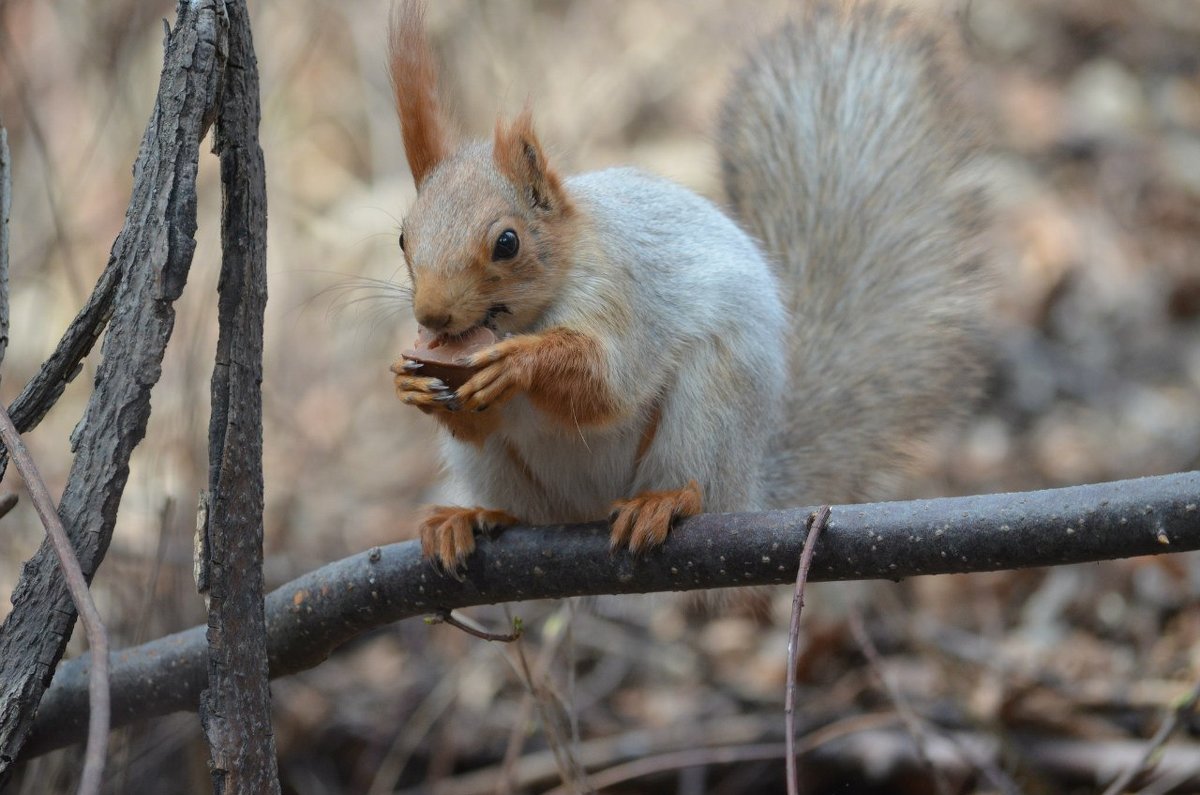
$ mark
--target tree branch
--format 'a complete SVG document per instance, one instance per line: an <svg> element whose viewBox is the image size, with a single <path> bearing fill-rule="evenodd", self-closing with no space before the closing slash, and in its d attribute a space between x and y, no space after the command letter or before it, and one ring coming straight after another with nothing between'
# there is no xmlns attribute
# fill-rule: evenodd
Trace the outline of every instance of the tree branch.
<svg viewBox="0 0 1200 795"><path fill-rule="evenodd" d="M9 412L18 431L25 433L36 427L62 395L66 387L80 372L83 359L88 355L110 319L113 311L113 304L126 261L113 256L98 281L89 299L67 328L54 351L9 407ZM8 460L8 451L0 447L0 477L4 473Z"/></svg>
<svg viewBox="0 0 1200 795"><path fill-rule="evenodd" d="M822 505L809 519L807 536L802 551L798 567L790 617L787 650L787 665L785 699L786 784L788 795L797 795L800 791L795 745L796 731L795 698L796 699L800 617L804 604L804 594L817 542L823 529L831 514L831 507Z"/></svg>
<svg viewBox="0 0 1200 795"><path fill-rule="evenodd" d="M209 126L219 77L217 55L222 35L214 0L180 0L176 28L169 32L157 99L134 168L134 187L124 227L114 243L110 263L100 283L118 282L115 306L92 396L72 439L75 457L58 513L68 531L85 577L93 575L109 545L133 447L144 437L150 411L150 391L160 375L162 357L174 323L173 303L184 288L195 245L196 205L195 183L200 140ZM77 615L60 577L52 548L46 543L26 565L12 597L13 609L0 628L0 786L31 729L38 704L69 639Z"/></svg>
<svg viewBox="0 0 1200 795"><path fill-rule="evenodd" d="M1169 710L1154 735L1133 764L1129 765L1104 791L1102 795L1122 795L1133 782L1137 778L1145 771L1153 769L1155 757L1160 753L1181 722L1193 713L1200 698L1200 683L1196 683L1188 694Z"/></svg>
<svg viewBox="0 0 1200 795"><path fill-rule="evenodd" d="M53 500L32 458L7 412L0 408L0 436L10 451L29 493L59 562L63 579L73 602L83 621L92 659L97 661L89 674L89 724L85 760L79 788L80 795L94 795L100 792L105 765L109 730L110 700L108 677L108 635L70 541L57 513Z"/></svg>
<svg viewBox="0 0 1200 795"><path fill-rule="evenodd" d="M0 122L0 362L3 361L9 339L9 264L11 197L11 157L7 137L7 131ZM0 476L4 471L0 465Z"/></svg>
<svg viewBox="0 0 1200 795"><path fill-rule="evenodd" d="M209 595L208 686L201 700L201 719L211 752L210 768L215 793L276 793L280 791L272 726L263 597L263 525L262 415L261 394L264 316L267 297L265 168L257 134L260 116L257 68L245 0L229 0L225 6L229 29L229 51L214 132L214 149L220 158L222 189L222 264L219 287L219 335L211 388L212 406L209 429L209 500L199 561L201 590Z"/></svg>
<svg viewBox="0 0 1200 795"><path fill-rule="evenodd" d="M606 524L509 529L493 540L481 535L462 582L440 574L422 557L416 541L379 547L321 567L271 592L265 600L271 677L283 676L316 666L340 645L366 631L402 619L443 610L508 601L617 593L641 593L791 583L812 507L785 511L699 516L682 521L664 546L639 558L609 554ZM1035 492L833 507L809 576L812 581L883 579L1057 565L1200 549L1200 472L1179 474ZM116 726L180 710L194 710L205 681L203 627L198 627L113 654L113 721ZM27 753L30 757L80 740L87 715L86 680L89 663L86 655L61 665L43 702Z"/></svg>

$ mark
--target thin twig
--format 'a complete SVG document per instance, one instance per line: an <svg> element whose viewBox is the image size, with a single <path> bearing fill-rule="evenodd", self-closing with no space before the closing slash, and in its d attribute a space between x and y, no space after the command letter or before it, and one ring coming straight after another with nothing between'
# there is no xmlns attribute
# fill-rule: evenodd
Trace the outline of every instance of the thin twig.
<svg viewBox="0 0 1200 795"><path fill-rule="evenodd" d="M9 264L11 197L12 176L11 171L11 157L7 137L7 131L0 122L0 362L2 362L6 351L9 333Z"/></svg>
<svg viewBox="0 0 1200 795"><path fill-rule="evenodd" d="M740 746L708 747L677 751L635 760L592 774L597 786L602 789L640 778L696 767L776 760L782 755L790 753L787 743L759 743ZM545 795L567 795L570 791L563 787L557 787Z"/></svg>
<svg viewBox="0 0 1200 795"><path fill-rule="evenodd" d="M887 675L881 656L866 630L860 613L856 609L849 614L849 628L871 668L882 684L899 716L913 740L918 761L929 772L939 795L951 795L953 790L943 773L932 761L928 752L928 737L922 721L909 704L904 694Z"/></svg>
<svg viewBox="0 0 1200 795"><path fill-rule="evenodd" d="M443 610L426 618L425 623L430 625L445 623L475 637L488 641L511 643L519 639L524 632L520 617L512 619L513 632L509 633L494 633L489 631L477 622L464 616L456 617L451 610Z"/></svg>
<svg viewBox="0 0 1200 795"><path fill-rule="evenodd" d="M59 518L55 504L37 468L6 410L0 404L0 435L25 483L60 563L68 590L82 620L90 648L92 664L89 681L89 725L85 759L78 795L94 795L100 792L106 758L110 717L110 700L108 674L109 660L107 633L92 598L73 547Z"/></svg>
<svg viewBox="0 0 1200 795"><path fill-rule="evenodd" d="M1193 771L1183 770L1168 771L1139 792L1138 795L1168 795L1184 785L1192 777ZM1180 792L1186 791L1180 788Z"/></svg>
<svg viewBox="0 0 1200 795"><path fill-rule="evenodd" d="M1200 699L1200 682L1197 682L1191 691L1173 706L1165 716L1159 728L1147 745L1136 763L1128 768L1105 789L1103 795L1119 795L1124 792L1137 776L1155 764L1154 758L1161 751L1184 717L1193 711Z"/></svg>
<svg viewBox="0 0 1200 795"><path fill-rule="evenodd" d="M976 753L976 749L968 745L958 736L944 732L938 732L937 736L948 741L969 764L975 766L1001 795L1022 795L1022 789L1013 778L1002 770L995 758Z"/></svg>
<svg viewBox="0 0 1200 795"><path fill-rule="evenodd" d="M499 769L498 781L495 792L499 795L512 795L517 789L517 765L520 760L528 734L526 729L530 723L534 707L534 698L529 692L525 692L522 697L515 720L511 724L509 739Z"/></svg>
<svg viewBox="0 0 1200 795"><path fill-rule="evenodd" d="M788 795L798 795L799 789L795 742L795 704L799 625L800 616L804 603L804 593L817 540L828 521L831 511L830 505L823 505L810 517L807 534L799 563L792 606L787 649L787 681L785 702L786 748L786 766Z"/></svg>
<svg viewBox="0 0 1200 795"><path fill-rule="evenodd" d="M516 789L514 771L530 735L528 727L538 698L528 687L521 702L517 718L512 722L509 739L500 769L501 773L495 790L498 795L511 795ZM533 674L539 681L548 676L550 668L566 635L562 632L542 632L543 643ZM568 615L572 601L568 599L555 613L541 623L544 630L563 619L573 625L573 616ZM578 754L579 743L575 741L571 752ZM511 612L506 606L505 613L512 620Z"/></svg>
<svg viewBox="0 0 1200 795"><path fill-rule="evenodd" d="M547 744L552 751L564 786L570 788L571 793L591 793L595 791L588 781L587 774L576 753L576 749L570 745L560 712L561 703L554 691L543 683L548 679L544 670L535 678L524 650L524 643L519 640L511 646L515 651L516 661L514 667L534 700L542 721ZM510 615L509 608L505 605L506 614Z"/></svg>
<svg viewBox="0 0 1200 795"><path fill-rule="evenodd" d="M567 678L566 686L572 748L577 755L581 743L581 737L577 699L577 672L578 664L574 630L575 624L575 612L576 600L569 599L564 603L565 615L564 637Z"/></svg>
<svg viewBox="0 0 1200 795"><path fill-rule="evenodd" d="M422 741L429 736L437 723L457 699L463 683L479 676L484 665L477 659L464 658L442 677L410 714L405 717L402 730L398 731L390 746L377 765L369 785L365 791L367 795L386 795L394 790L414 752Z"/></svg>
<svg viewBox="0 0 1200 795"><path fill-rule="evenodd" d="M898 720L897 716L884 713L869 713L849 717L835 722L804 736L794 750L791 743L766 742L746 744L717 746L671 751L645 756L592 773L593 784L601 791L638 778L703 765L725 765L745 762L773 760L790 753L806 754L830 742L861 732L875 730L892 724ZM567 795L564 789L556 788L545 795Z"/></svg>

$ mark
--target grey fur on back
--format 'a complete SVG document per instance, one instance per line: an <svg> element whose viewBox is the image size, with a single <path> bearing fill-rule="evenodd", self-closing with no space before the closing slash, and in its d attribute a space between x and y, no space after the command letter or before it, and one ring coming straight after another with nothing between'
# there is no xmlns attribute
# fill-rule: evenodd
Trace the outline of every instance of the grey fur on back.
<svg viewBox="0 0 1200 795"><path fill-rule="evenodd" d="M791 311L790 382L785 401L785 429L767 464L769 501L776 506L880 499L881 486L896 469L907 445L955 413L973 393L978 381L975 326L983 305L980 201L971 187L972 138L938 40L906 16L870 3L819 3L760 45L737 76L722 111L719 147L728 198L745 229L758 238L777 267L786 307Z"/></svg>

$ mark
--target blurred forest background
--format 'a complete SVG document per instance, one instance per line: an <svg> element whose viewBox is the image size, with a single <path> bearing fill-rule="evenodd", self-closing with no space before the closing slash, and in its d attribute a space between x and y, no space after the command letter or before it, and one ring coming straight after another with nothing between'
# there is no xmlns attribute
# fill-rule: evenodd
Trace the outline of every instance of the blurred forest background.
<svg viewBox="0 0 1200 795"><path fill-rule="evenodd" d="M967 425L930 444L902 497L1018 490L1186 470L1200 462L1200 4L1192 0L925 0L962 30L972 65L966 80L981 120L996 130L997 256L1003 266L988 392ZM414 330L404 299L360 280L401 280L397 226L413 196L382 62L387 3L263 0L251 5L261 78L270 221L265 405L267 586L363 548L411 537L417 510L436 482L431 421L395 402L387 366ZM999 740L1008 749L991 777L959 767L949 778L950 792L1003 792L1005 775L1027 792L1092 792L1119 748L1152 732L1162 711L1200 678L1200 559L1186 555L1052 570L813 587L802 624L800 726L840 734L808 757L806 792L932 792L894 716L895 706L851 629L859 603L889 681L933 735L947 729ZM513 114L531 97L542 137L567 171L634 163L721 199L709 133L727 73L746 44L786 15L784 0L747 4L712 0L513 0L487 3L435 0L428 16L450 111L467 134L488 135L497 113ZM0 114L14 153L11 286L13 324L0 395L8 403L49 353L92 287L123 219L137 147L155 96L169 0L0 0ZM503 769L517 791L545 791L557 783L539 721L516 668L518 650L412 620L359 639L317 669L273 684L281 772L286 792L491 792L501 787L470 771ZM765 612L737 607L707 615L670 596L515 606L528 631L521 645L539 683L560 696L584 761L596 769L668 750L780 740L789 589L781 589ZM206 480L208 393L215 338L219 184L216 158L201 156L199 244L143 445L137 451L112 547L92 586L118 648L203 621L191 573L195 501ZM116 733L110 762L109 791L206 792L207 754L195 715L181 714ZM605 790L632 793L781 792L782 759L721 765L713 751L703 767L660 766L659 772ZM53 492L60 492L71 462L68 438L89 393L96 353L54 411L26 438ZM0 617L21 568L43 534L25 501L0 527ZM82 754L71 749L36 760L12 791L34 793L70 789ZM1038 765L1009 740L1031 736L1062 744L1076 769ZM1176 739L1200 770L1194 721ZM492 627L507 622L501 607L468 611ZM876 730L876 742L855 746L853 730ZM899 732L900 745L882 743L881 727Z"/></svg>

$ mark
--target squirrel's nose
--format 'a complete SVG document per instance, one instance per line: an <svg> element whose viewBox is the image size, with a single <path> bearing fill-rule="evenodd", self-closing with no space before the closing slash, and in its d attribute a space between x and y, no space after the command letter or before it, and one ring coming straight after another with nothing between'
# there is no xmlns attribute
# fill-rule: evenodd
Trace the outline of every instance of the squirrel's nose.
<svg viewBox="0 0 1200 795"><path fill-rule="evenodd" d="M451 313L441 314L421 313L417 315L418 323L422 326L431 331L439 331L450 326L453 320Z"/></svg>

